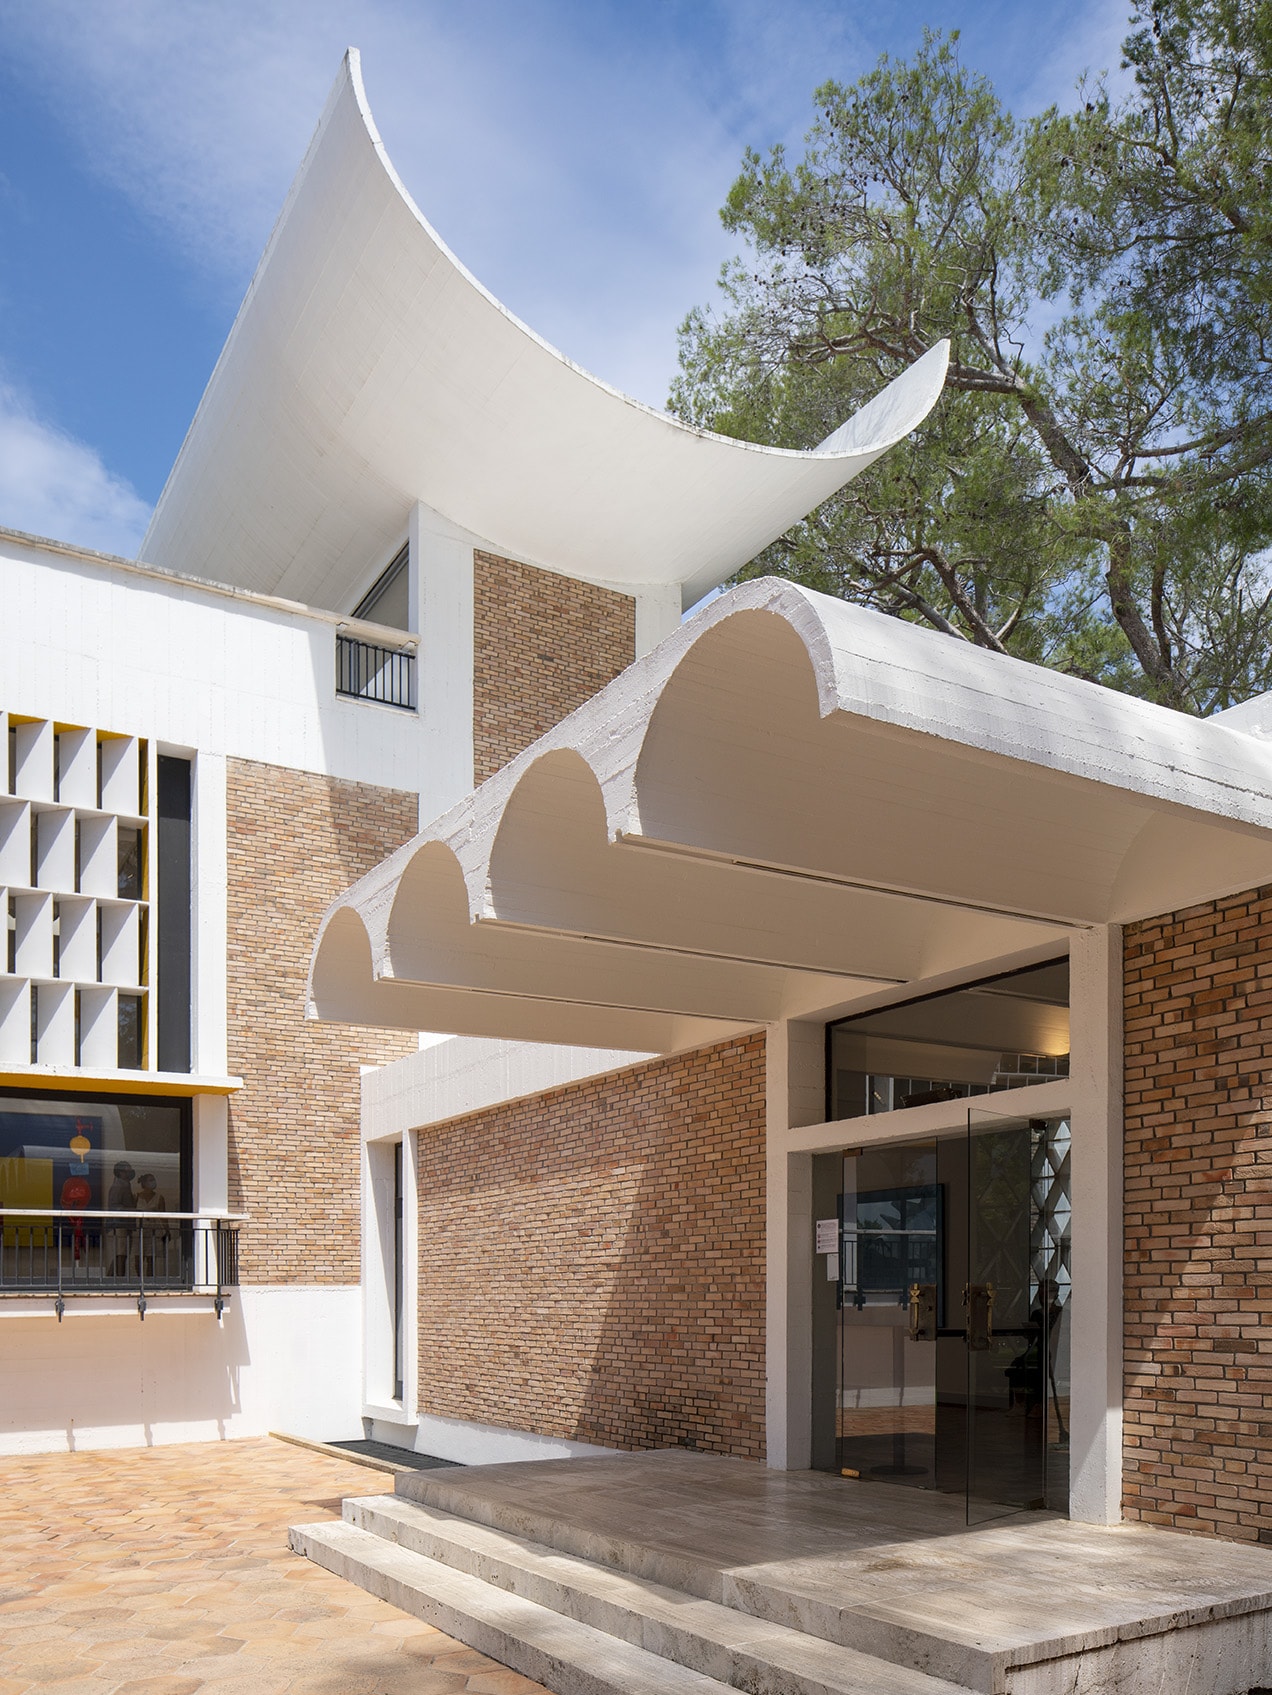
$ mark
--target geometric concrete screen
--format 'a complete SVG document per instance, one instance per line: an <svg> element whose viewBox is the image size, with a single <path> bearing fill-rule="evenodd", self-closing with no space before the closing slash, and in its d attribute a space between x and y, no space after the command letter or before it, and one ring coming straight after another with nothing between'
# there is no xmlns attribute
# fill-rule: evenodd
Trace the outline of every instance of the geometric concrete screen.
<svg viewBox="0 0 1272 1695"><path fill-rule="evenodd" d="M143 922L149 909L148 842L151 823L143 797L155 795L155 783L142 775L150 750L135 737L0 713L0 728L6 731L7 779L0 797L0 908L6 917L7 943L0 964L0 1064L80 1067L113 1071L120 1063L121 1033L147 1056L154 1053L153 1031L147 1033L153 962L142 954L155 946L155 928Z"/></svg>

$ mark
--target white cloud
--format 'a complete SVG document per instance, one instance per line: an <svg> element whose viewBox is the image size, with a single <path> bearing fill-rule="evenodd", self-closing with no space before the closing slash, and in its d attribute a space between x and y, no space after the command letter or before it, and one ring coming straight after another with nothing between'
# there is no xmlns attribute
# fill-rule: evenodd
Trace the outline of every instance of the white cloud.
<svg viewBox="0 0 1272 1695"><path fill-rule="evenodd" d="M110 472L95 449L41 420L12 386L0 381L0 526L129 557L136 553L151 510L128 483Z"/></svg>

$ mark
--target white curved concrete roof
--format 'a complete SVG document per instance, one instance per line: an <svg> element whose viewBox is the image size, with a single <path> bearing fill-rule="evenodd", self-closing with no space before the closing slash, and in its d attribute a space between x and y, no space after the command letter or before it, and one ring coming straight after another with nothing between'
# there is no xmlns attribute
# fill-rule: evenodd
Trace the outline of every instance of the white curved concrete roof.
<svg viewBox="0 0 1272 1695"><path fill-rule="evenodd" d="M688 427L615 391L551 348L493 298L448 250L409 197L386 155L365 100L357 52L350 50L148 529L139 557L159 565L344 612L400 542L414 504L422 501L474 536L520 560L610 585L681 584L686 605L733 572L920 423L940 393L949 349L936 347L812 452L794 452L745 443Z"/></svg>
<svg viewBox="0 0 1272 1695"><path fill-rule="evenodd" d="M1071 928L1148 916L1272 880L1272 744L767 578L724 595L346 893L327 913L314 955L310 994L314 1015L356 1022L650 1051L689 1046L757 1023L845 1006L889 986L1039 949L1060 951Z"/></svg>

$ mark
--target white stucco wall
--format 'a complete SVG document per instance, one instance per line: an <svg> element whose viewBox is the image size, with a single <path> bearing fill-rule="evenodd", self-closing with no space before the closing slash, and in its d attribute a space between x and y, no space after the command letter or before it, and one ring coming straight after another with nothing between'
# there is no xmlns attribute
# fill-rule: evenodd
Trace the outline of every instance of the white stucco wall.
<svg viewBox="0 0 1272 1695"><path fill-rule="evenodd" d="M206 1299L199 1311L189 1311L192 1301L152 1299L143 1323L134 1311L106 1315L98 1302L71 1304L61 1325L49 1309L46 1316L0 1315L0 1455L254 1437L275 1430L321 1440L361 1438L360 1303L356 1287L259 1287L236 1291L219 1325Z"/></svg>
<svg viewBox="0 0 1272 1695"><path fill-rule="evenodd" d="M419 714L335 695L336 620L329 615L130 566L121 561L49 547L0 532L0 578L3 582L4 647L0 699L5 710L147 737L174 751L261 761L386 786L428 790Z"/></svg>

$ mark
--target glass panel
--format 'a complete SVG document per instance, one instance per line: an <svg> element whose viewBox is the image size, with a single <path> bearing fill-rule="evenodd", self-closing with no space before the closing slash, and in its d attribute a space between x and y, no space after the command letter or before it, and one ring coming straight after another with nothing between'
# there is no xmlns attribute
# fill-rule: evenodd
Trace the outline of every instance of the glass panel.
<svg viewBox="0 0 1272 1695"><path fill-rule="evenodd" d="M1010 1119L975 1110L969 1112L968 1148L967 1278L962 1300L967 1352L967 1516L970 1523L1046 1506L1064 1510L1067 1505L1067 1440L1069 1248L1068 1120Z"/></svg>
<svg viewBox="0 0 1272 1695"><path fill-rule="evenodd" d="M886 1008L829 1027L829 1118L837 1120L944 1100L952 1100L1048 1081L1068 1074L1069 1026L1069 977L1067 960L1060 960L956 990Z"/></svg>
<svg viewBox="0 0 1272 1695"><path fill-rule="evenodd" d="M1033 1122L1031 1153L1032 1183L1031 1240L1031 1304L1046 1313L1047 1348L1035 1392L1042 1395L1045 1429L1045 1493L1049 1510L1068 1512L1069 1462L1071 1245L1071 1131L1068 1117Z"/></svg>
<svg viewBox="0 0 1272 1695"><path fill-rule="evenodd" d="M841 1474L931 1488L935 1483L935 1337L942 1300L942 1194L937 1182L935 1143L914 1143L845 1154L841 1212L840 1285L840 1375L836 1435L837 1462Z"/></svg>
<svg viewBox="0 0 1272 1695"><path fill-rule="evenodd" d="M405 1268L403 1164L404 1144L400 1141L394 1144L393 1157L394 1183L394 1256L393 1289L393 1362L394 1398L403 1399L406 1350L405 1324L406 1312L404 1296Z"/></svg>
<svg viewBox="0 0 1272 1695"><path fill-rule="evenodd" d="M144 1050L144 1007L140 996L120 993L117 1000L117 1023L118 1031L117 1064L120 1069L138 1070L143 1068Z"/></svg>
<svg viewBox="0 0 1272 1695"><path fill-rule="evenodd" d="M119 826L117 837L117 859L118 865L117 892L120 899L141 900L143 890L143 852L141 832L138 827Z"/></svg>
<svg viewBox="0 0 1272 1695"><path fill-rule="evenodd" d="M179 1232L151 1222L151 1215L191 1210L189 1104L181 1099L74 1096L61 1098L0 1094L0 1209L8 1209L0 1237L0 1286L38 1285L43 1263L62 1237L65 1284L129 1276L142 1268L153 1282L171 1261L176 1276ZM84 1218L54 1228L51 1217L16 1217L13 1209L46 1209L76 1212L112 1211L124 1215L118 1221ZM143 1264L133 1216L147 1224L148 1244Z"/></svg>
<svg viewBox="0 0 1272 1695"><path fill-rule="evenodd" d="M352 615L357 618L409 631L409 545L402 548L355 609Z"/></svg>

